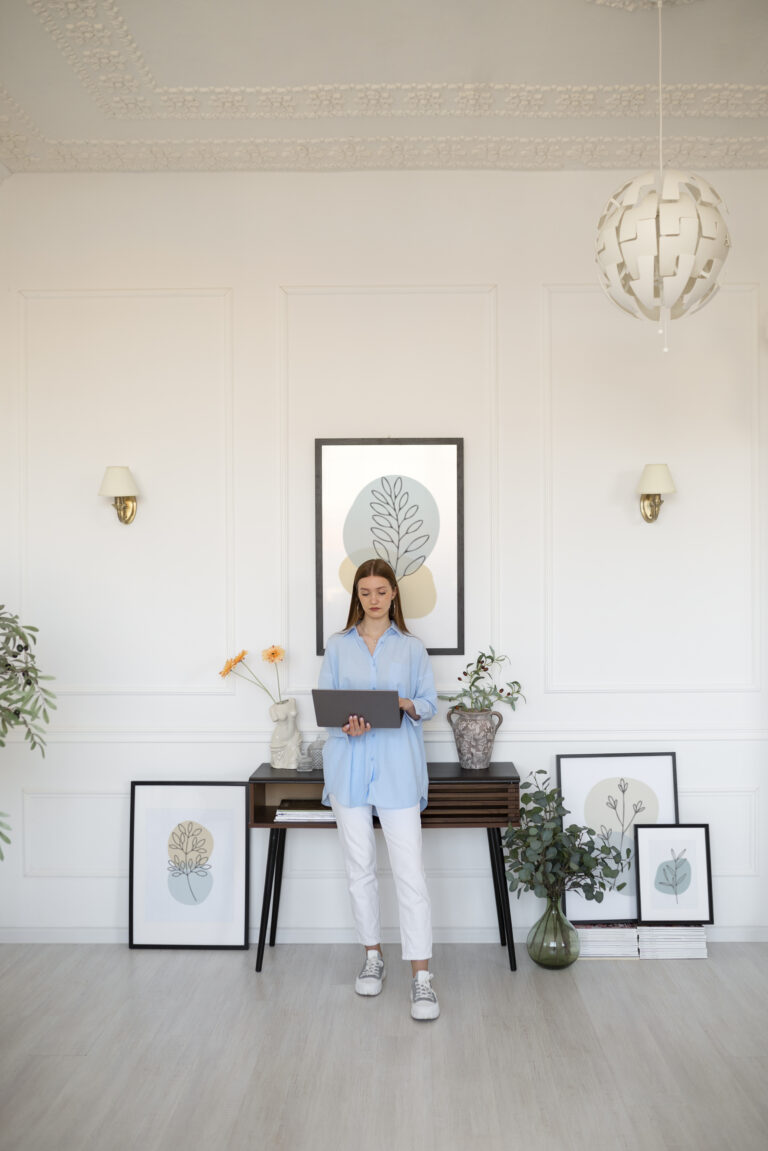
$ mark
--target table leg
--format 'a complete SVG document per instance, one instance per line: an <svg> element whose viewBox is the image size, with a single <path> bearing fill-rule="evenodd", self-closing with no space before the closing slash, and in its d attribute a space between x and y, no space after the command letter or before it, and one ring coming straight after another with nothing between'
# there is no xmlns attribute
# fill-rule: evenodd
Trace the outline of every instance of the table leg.
<svg viewBox="0 0 768 1151"><path fill-rule="evenodd" d="M263 957L274 879L278 843L279 839L279 829L272 828L270 831L265 878L260 928L255 969L259 973L262 968Z"/></svg>
<svg viewBox="0 0 768 1151"><path fill-rule="evenodd" d="M286 833L286 828L275 829L278 837L272 904L271 923L269 942L270 947L275 947L278 915L279 911Z"/></svg>
<svg viewBox="0 0 768 1151"><path fill-rule="evenodd" d="M501 907L509 959L510 970L516 970L516 960L508 892L506 887L501 832L499 828L491 828L489 832L489 841L493 855L496 861L496 873L500 881Z"/></svg>
<svg viewBox="0 0 768 1151"><path fill-rule="evenodd" d="M503 947L506 943L505 932L502 904L503 888L500 888L496 854L494 848L493 838L491 833L492 829L488 828L487 831L490 860L499 929L500 943Z"/></svg>

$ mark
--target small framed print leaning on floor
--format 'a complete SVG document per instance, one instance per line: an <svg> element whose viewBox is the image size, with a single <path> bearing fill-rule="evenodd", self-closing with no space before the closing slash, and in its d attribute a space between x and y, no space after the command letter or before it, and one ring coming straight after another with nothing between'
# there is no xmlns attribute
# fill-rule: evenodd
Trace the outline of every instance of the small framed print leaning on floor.
<svg viewBox="0 0 768 1151"><path fill-rule="evenodd" d="M247 949L248 945L248 901L249 837L247 809L248 783L145 782L133 781L131 785L129 896L129 947L138 947Z"/></svg>
<svg viewBox="0 0 768 1151"><path fill-rule="evenodd" d="M635 825L636 886L638 905L638 920L642 925L657 926L713 924L713 910L709 828L707 824L680 824Z"/></svg>

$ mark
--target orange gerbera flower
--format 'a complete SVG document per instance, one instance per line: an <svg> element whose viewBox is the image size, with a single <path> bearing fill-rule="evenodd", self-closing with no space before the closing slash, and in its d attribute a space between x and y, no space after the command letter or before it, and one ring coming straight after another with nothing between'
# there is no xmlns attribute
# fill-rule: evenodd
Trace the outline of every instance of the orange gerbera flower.
<svg viewBox="0 0 768 1151"><path fill-rule="evenodd" d="M227 660L223 668L219 673L221 677L226 677L239 663L243 661L248 651L243 650L236 656Z"/></svg>
<svg viewBox="0 0 768 1151"><path fill-rule="evenodd" d="M266 662L274 664L280 662L282 662L285 656L285 652L283 648L273 644L272 646L262 651L262 659Z"/></svg>
<svg viewBox="0 0 768 1151"><path fill-rule="evenodd" d="M219 675L223 678L232 673L237 677L250 681L266 693L273 703L282 702L282 697L277 664L283 660L285 656L284 648L274 645L262 652L262 659L275 665L277 695L275 696L269 689L254 673L245 660L247 653L245 649L241 651L234 657L227 660Z"/></svg>

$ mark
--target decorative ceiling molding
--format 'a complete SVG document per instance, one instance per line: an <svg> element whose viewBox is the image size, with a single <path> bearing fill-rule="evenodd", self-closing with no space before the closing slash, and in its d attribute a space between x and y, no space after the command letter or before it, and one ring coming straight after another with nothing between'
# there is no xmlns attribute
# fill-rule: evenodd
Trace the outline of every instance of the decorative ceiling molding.
<svg viewBox="0 0 768 1151"><path fill-rule="evenodd" d="M302 171L385 169L438 169L563 170L645 168L655 163L658 143L649 123L658 116L656 84L368 83L299 85L291 87L168 87L158 83L121 11L122 0L24 0L38 21L37 40L47 35L68 65L47 97L62 104L65 114L56 118L69 138L57 139L53 130L41 130L43 111L28 116L24 97L14 87L14 98L0 88L0 162L9 172ZM702 83L665 85L663 99L666 124L676 123L679 135L665 140L665 161L671 166L703 169L768 167L768 83ZM588 0L592 3L632 9L655 7L657 0ZM167 38L173 31L167 20L146 24ZM734 72L734 79L765 79L751 64L751 70ZM595 70L568 71L568 79L592 78ZM153 40L151 59L163 59L162 42ZM42 93L35 89L35 109ZM664 0L669 4L695 0Z"/></svg>
<svg viewBox="0 0 768 1151"><path fill-rule="evenodd" d="M659 145L655 137L411 137L380 136L371 138L265 139L181 141L63 141L36 148L37 140L17 144L16 154L7 161L16 172L289 171L412 170L456 169L531 170L634 169L654 165ZM678 168L768 168L768 137L715 138L709 137L670 137L664 145L668 164ZM4 141L0 138L0 159L5 159Z"/></svg>
<svg viewBox="0 0 768 1151"><path fill-rule="evenodd" d="M658 8L658 0L587 0L587 2L601 6L607 6L621 8L631 12L638 9ZM662 0L664 7L688 4L698 2L698 0Z"/></svg>
<svg viewBox="0 0 768 1151"><path fill-rule="evenodd" d="M588 117L652 117L658 115L657 85L525 85L506 83L432 83L342 84L283 87L165 87L159 84L149 69L114 0L26 0L100 110L110 119L203 121L214 119L305 119L433 117L521 117L541 119ZM666 117L755 118L768 116L768 85L700 83L664 86L664 111Z"/></svg>

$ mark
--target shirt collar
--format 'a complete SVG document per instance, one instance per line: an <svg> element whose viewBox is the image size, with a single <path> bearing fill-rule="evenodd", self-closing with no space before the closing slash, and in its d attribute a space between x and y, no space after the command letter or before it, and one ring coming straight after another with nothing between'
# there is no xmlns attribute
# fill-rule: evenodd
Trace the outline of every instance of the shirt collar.
<svg viewBox="0 0 768 1151"><path fill-rule="evenodd" d="M389 627L386 630L382 635L386 635L393 631L397 635L402 634L394 621L390 621ZM345 634L357 633L357 625L353 624L347 630Z"/></svg>

